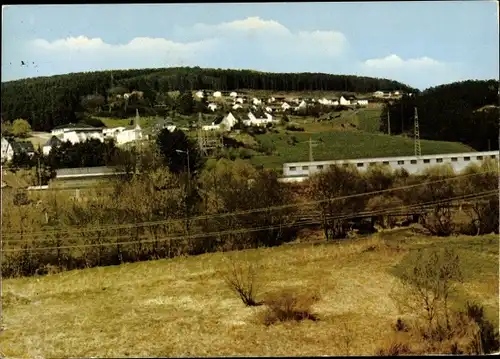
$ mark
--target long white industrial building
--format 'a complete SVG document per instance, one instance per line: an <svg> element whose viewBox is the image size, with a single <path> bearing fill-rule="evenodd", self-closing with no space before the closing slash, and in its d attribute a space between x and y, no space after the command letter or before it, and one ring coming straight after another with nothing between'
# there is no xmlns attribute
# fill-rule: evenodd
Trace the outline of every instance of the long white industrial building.
<svg viewBox="0 0 500 359"><path fill-rule="evenodd" d="M499 159L499 151L456 153L432 155L391 157L374 158L337 160L327 161L302 162L286 163L283 166L283 182L294 182L304 180L311 175L326 169L332 165L348 166L349 164L353 165L360 171L366 170L369 166L377 164L386 165L395 170L403 168L411 174L416 174L429 167L445 164L449 163L455 172L459 172L463 170L472 163L480 164L485 158L495 159Z"/></svg>

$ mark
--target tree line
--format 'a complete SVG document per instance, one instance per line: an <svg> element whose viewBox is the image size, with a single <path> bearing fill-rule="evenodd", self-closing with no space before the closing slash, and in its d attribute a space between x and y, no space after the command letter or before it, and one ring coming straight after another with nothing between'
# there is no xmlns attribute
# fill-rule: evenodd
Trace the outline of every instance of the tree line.
<svg viewBox="0 0 500 359"><path fill-rule="evenodd" d="M498 169L496 163L485 161L482 166L469 167L466 172L478 175L454 179L455 175L449 167L437 167L415 177L403 171L389 172L383 167L374 167L361 174L353 167L333 167L312 177L309 181L297 187L280 182L276 171L257 169L245 160L232 161L225 159L206 162L196 152L196 147L179 131L173 134L165 130L158 138L156 145L148 148L138 156L130 155L128 175L93 189L82 198L71 198L67 193L55 191L28 195L20 190L4 191L4 213L2 231L6 250L15 248L16 252L5 252L1 270L7 276L43 274L50 266L61 269L81 268L160 258L278 245L295 240L300 228L300 219L312 212L317 214L318 223L308 223L322 229L327 240L336 240L346 238L359 221L353 220L353 214L365 211L374 212L370 226L392 227L396 218L387 216L383 211L400 207L421 206L425 203L498 188ZM464 208L465 220L450 203L437 203L425 214L418 220L430 234L444 236L455 233L480 234L498 232L498 193ZM419 183L427 184L377 195L361 195L339 200L334 198L411 185ZM135 165L140 165L140 173L132 170ZM434 183L439 179L449 179L445 182ZM303 202L314 202L307 207ZM178 146L169 145L177 140ZM151 225L137 225L146 222Z"/></svg>
<svg viewBox="0 0 500 359"><path fill-rule="evenodd" d="M387 105L382 114L380 124L380 131L388 133L388 117L390 120L391 134L405 134L412 135L414 130L415 107L419 118L420 135L423 139L460 142L468 145L479 151L494 150L499 150L498 133L499 129L498 120L500 115L498 104L498 81L494 80L487 81L466 81L430 88L417 95L405 95L399 100Z"/></svg>

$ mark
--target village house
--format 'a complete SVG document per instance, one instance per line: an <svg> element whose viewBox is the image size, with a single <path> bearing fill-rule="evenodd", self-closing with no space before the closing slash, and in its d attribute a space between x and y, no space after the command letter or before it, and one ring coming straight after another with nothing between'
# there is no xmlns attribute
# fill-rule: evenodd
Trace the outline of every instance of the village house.
<svg viewBox="0 0 500 359"><path fill-rule="evenodd" d="M44 157L45 156L49 155L50 151L54 148L62 144L62 142L57 136L53 136L43 145L42 149Z"/></svg>
<svg viewBox="0 0 500 359"><path fill-rule="evenodd" d="M291 106L286 102L284 102L281 106L282 110L285 111L291 108Z"/></svg>
<svg viewBox="0 0 500 359"><path fill-rule="evenodd" d="M117 145L121 145L138 140L142 140L143 136L141 127L137 124L134 129L124 130L118 133L115 138Z"/></svg>
<svg viewBox="0 0 500 359"><path fill-rule="evenodd" d="M74 124L70 123L70 124L55 127L51 132L52 136L56 136L63 142L69 141L73 144L79 143L91 139L97 139L103 142L104 140L103 129L94 127L86 124Z"/></svg>
<svg viewBox="0 0 500 359"><path fill-rule="evenodd" d="M256 116L251 112L248 113L248 118L247 120L243 120L243 124L247 126L253 126L251 125L260 126L264 126L268 124L268 123L272 123L275 122L271 114L265 113L265 117L261 118L256 118Z"/></svg>
<svg viewBox="0 0 500 359"><path fill-rule="evenodd" d="M201 91L197 91L195 94L196 97L200 98L200 99L204 97L204 95L203 91L199 90Z"/></svg>
<svg viewBox="0 0 500 359"><path fill-rule="evenodd" d="M243 98L236 98L235 102L241 104L243 104L244 100Z"/></svg>
<svg viewBox="0 0 500 359"><path fill-rule="evenodd" d="M261 105L262 101L256 98L253 98L252 101L254 105Z"/></svg>
<svg viewBox="0 0 500 359"><path fill-rule="evenodd" d="M233 98L236 98L237 97L237 93L235 92L231 92L229 96Z"/></svg>
<svg viewBox="0 0 500 359"><path fill-rule="evenodd" d="M215 98L220 98L222 95L220 91L215 91L212 96Z"/></svg>
<svg viewBox="0 0 500 359"><path fill-rule="evenodd" d="M239 104L234 104L232 107L232 109L236 110L241 108L243 107Z"/></svg>
<svg viewBox="0 0 500 359"><path fill-rule="evenodd" d="M382 91L376 91L373 93L373 97L380 98L382 98L384 96L384 92Z"/></svg>
<svg viewBox="0 0 500 359"><path fill-rule="evenodd" d="M221 119L215 121L210 125L206 125L201 128L206 131L222 130L229 131L235 126L238 121L232 113L230 112L229 114Z"/></svg>
<svg viewBox="0 0 500 359"><path fill-rule="evenodd" d="M1 140L1 162L3 163L9 161L11 161L14 155L14 150L11 144L11 142L4 137L2 135Z"/></svg>
<svg viewBox="0 0 500 359"><path fill-rule="evenodd" d="M217 109L217 105L214 103L209 103L207 107L213 112Z"/></svg>
<svg viewBox="0 0 500 359"><path fill-rule="evenodd" d="M306 102L303 100L302 100L299 105L295 108L296 110L305 109L307 106Z"/></svg>
<svg viewBox="0 0 500 359"><path fill-rule="evenodd" d="M339 100L339 104L343 106L349 106L351 104L350 101L343 96L341 96Z"/></svg>

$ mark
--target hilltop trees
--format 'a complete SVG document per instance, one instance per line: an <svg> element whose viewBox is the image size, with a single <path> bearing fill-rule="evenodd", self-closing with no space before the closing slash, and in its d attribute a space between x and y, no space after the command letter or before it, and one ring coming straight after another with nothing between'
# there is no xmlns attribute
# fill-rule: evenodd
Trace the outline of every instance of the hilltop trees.
<svg viewBox="0 0 500 359"><path fill-rule="evenodd" d="M398 101L387 105L381 117L380 128L382 132L387 132L387 115L390 114L391 122L391 134L413 133L415 107L417 107L420 127L420 138L434 140L455 141L464 143L480 151L498 149L498 119L500 114L498 106L498 82L494 80L489 81L467 81L454 83L431 88L413 96L405 95Z"/></svg>

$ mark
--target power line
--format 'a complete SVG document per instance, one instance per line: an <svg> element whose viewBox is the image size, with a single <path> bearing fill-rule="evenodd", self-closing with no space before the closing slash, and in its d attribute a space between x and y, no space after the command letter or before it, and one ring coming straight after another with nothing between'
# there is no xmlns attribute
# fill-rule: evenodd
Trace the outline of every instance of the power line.
<svg viewBox="0 0 500 359"><path fill-rule="evenodd" d="M223 217L263 212L273 210L277 210L291 208L295 207L310 206L327 202L366 196L376 194L386 193L401 190L432 184L442 183L469 177L490 173L497 173L496 170L467 174L439 180L423 182L415 184L375 191L342 196L338 197L306 202L275 206L232 212L222 213L192 217L191 220L199 220L208 219L216 217ZM176 219L123 224L121 225L113 225L101 226L101 229L118 229L135 228L145 226L151 226L169 223L183 223L187 218ZM47 233L63 233L77 230L85 232L90 231L100 230L100 228L83 228L79 226L73 226L64 230L58 229L48 230L26 234L32 236L39 235L43 235ZM8 232L3 234L6 237L24 235L20 232Z"/></svg>
<svg viewBox="0 0 500 359"><path fill-rule="evenodd" d="M324 216L323 219L347 219L357 217L380 215L389 214L395 215L400 212L394 212L394 210L400 209L401 211L405 211L418 209L425 210L434 208L435 205L445 203L452 202L458 200L464 200L477 199L491 196L498 193L495 191L487 191L480 193L475 193L463 196L458 196L449 198L442 200L438 200L408 205L404 205L397 207L387 209L359 212L358 213L349 215L343 214L335 216ZM6 240L6 243L27 243L51 241L57 241L60 239L46 239L36 238L34 239ZM99 239L106 240L115 240L132 237L129 235L122 235L120 236L99 236ZM71 237L69 238L65 238L60 242L69 242L72 240L81 240L83 237ZM142 235L135 238L150 238L152 235ZM308 220L310 221L297 222L306 225L311 221L315 224L314 220ZM133 241L133 243L140 243L137 241ZM406 213L400 213L400 215L404 215ZM120 244L124 242L116 242Z"/></svg>
<svg viewBox="0 0 500 359"><path fill-rule="evenodd" d="M442 200L437 200L421 203L399 206L398 209L407 210L415 208L419 208L423 206L431 206L437 203L441 203L450 202L457 200L462 200L475 199L493 195L498 194L498 190L491 190L478 193L472 193L467 195L463 195L452 197ZM48 239L38 238L32 239L6 240L6 243L18 243L41 242L45 241ZM358 216L368 215L382 211L388 211L384 209L377 211L372 211L358 212ZM125 238L129 238L131 235L124 235L122 236L115 236L109 237L105 236L99 238L103 239L108 238L116 239ZM81 239L81 237L71 237L67 238L64 238L64 241L75 240ZM105 231L111 229L94 229L91 231ZM135 228L139 228L137 227L132 227L129 229ZM343 218L341 214L339 218ZM172 222L164 224L172 224ZM53 234L56 235L57 233Z"/></svg>
<svg viewBox="0 0 500 359"><path fill-rule="evenodd" d="M71 249L80 248L103 247L122 245L127 245L163 242L169 240L191 239L200 238L211 236L229 235L232 234L254 232L266 230L277 229L289 227L298 227L311 224L320 224L322 221L308 221L310 222L295 223L274 225L251 228L233 229L229 230L212 232L189 235L160 238L137 241L118 242L98 243L75 245L70 245L54 247L38 247L32 248L4 249L3 252L19 252L28 250L31 251L43 251L57 249ZM356 218L365 215L378 215L389 214L391 210L402 208L406 208L409 206L401 206L377 211L360 212L350 215L332 216L327 219L343 219ZM442 203L446 203L451 201L454 199L451 198L439 201L435 201L434 205ZM417 204L413 207L422 206L425 204ZM490 193L489 195L497 194L495 193ZM106 239L106 237L102 237L102 239Z"/></svg>
<svg viewBox="0 0 500 359"><path fill-rule="evenodd" d="M390 192L412 188L430 184L434 184L447 182L469 177L481 175L489 173L497 173L497 171L493 170L492 171L488 171L455 176L439 180L423 182L415 184L375 191L342 196L338 197L306 202L260 208L240 211L199 216L190 218L193 220L199 220L208 219L216 217L223 217L255 213L296 207L309 206L331 201L347 199L370 195ZM186 218L180 219L154 221L138 223L132 223L120 225L115 225L101 226L101 228L114 229L136 228L142 226L151 226L159 224L182 222L186 220ZM30 235L42 235L45 233L63 233L75 230L84 230L77 226L73 226L65 230L55 229L31 233ZM8 236L19 235L23 233L19 232L7 232L2 235ZM92 231L92 229L87 229L83 231Z"/></svg>

